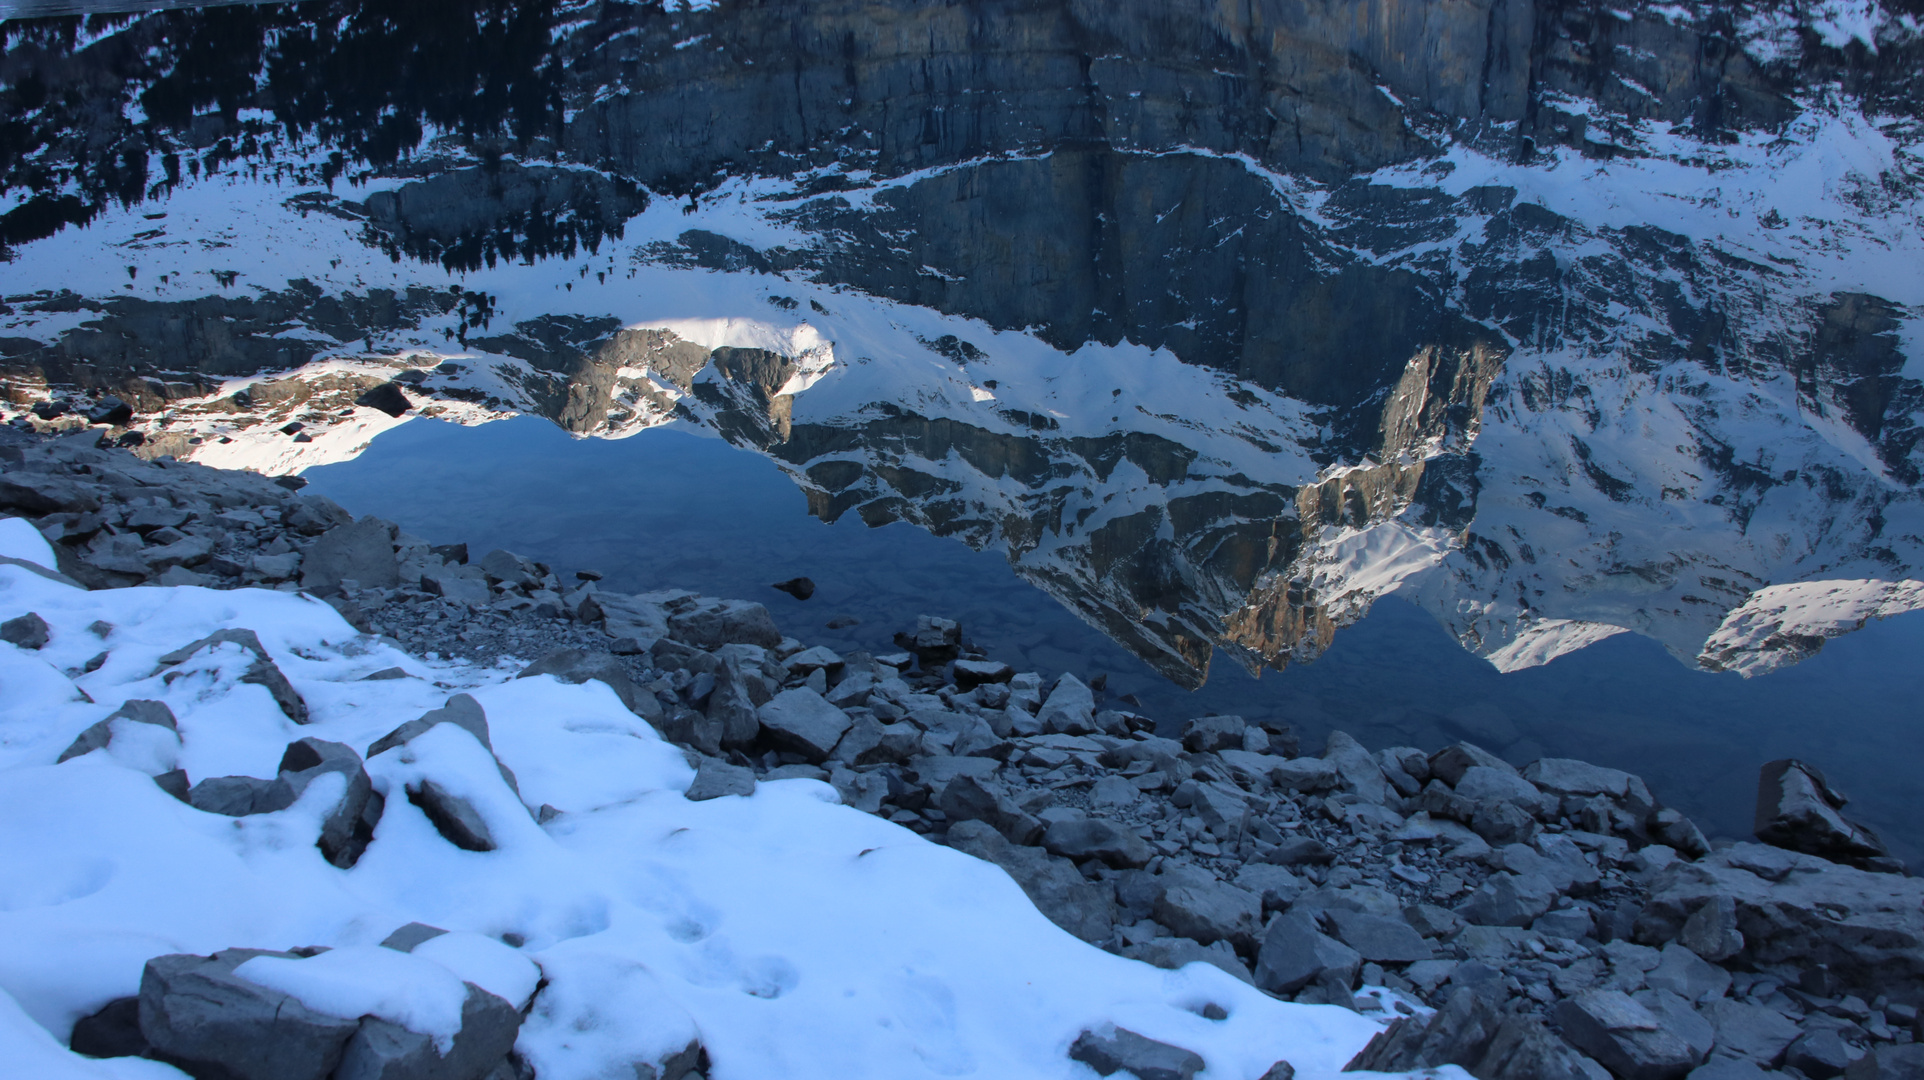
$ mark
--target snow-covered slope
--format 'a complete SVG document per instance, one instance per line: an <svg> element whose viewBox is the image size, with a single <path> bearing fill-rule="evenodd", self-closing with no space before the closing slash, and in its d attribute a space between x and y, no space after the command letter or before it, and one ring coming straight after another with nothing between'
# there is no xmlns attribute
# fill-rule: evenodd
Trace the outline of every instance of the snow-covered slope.
<svg viewBox="0 0 1924 1080"><path fill-rule="evenodd" d="M21 1076L152 1078L183 1075L153 1061L78 1058L62 1045L76 1020L139 990L143 963L161 954L329 946L325 970L288 959L250 974L327 1014L381 1016L430 1035L447 1026L435 996L451 972L513 1002L534 998L516 1047L544 1079L625 1075L699 1040L717 1077L1086 1076L1065 1054L1081 1031L1116 1024L1202 1053L1211 1077L1256 1077L1285 1057L1303 1078L1334 1076L1379 1026L1343 1008L1279 1003L1204 962L1169 972L1097 951L1047 922L1000 870L841 804L829 785L800 779L761 783L752 794L691 803L681 795L693 775L684 758L599 683L580 685L410 657L355 632L324 604L285 592L157 587L86 592L16 564L0 565L0 619L37 612L52 631L41 651L0 644L0 867L0 1058ZM366 761L375 789L389 796L371 843L351 870L331 866L314 842L340 785L317 780L286 810L237 818L197 811L162 790L150 776L178 766L195 782L224 774L273 778L287 743L305 736L362 747L463 691L484 707L494 753L450 723ZM307 726L294 725L263 686L242 680L254 658L229 644L160 671L159 656L220 629L251 628L312 712ZM486 821L495 850L459 850L403 792L430 781L466 799ZM73 738L132 698L164 702L178 719L178 734L130 723L105 748L55 763ZM455 932L411 955L372 947L397 928L416 920ZM47 545L21 520L0 521L0 555L50 562ZM369 673L398 665L407 677L367 680ZM1227 1020L1203 1019L1206 1003L1228 1010Z"/></svg>

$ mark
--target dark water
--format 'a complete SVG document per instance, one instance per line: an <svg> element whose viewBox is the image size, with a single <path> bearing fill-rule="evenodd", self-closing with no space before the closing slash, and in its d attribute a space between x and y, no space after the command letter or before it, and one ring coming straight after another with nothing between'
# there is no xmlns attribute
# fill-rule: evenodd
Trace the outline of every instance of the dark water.
<svg viewBox="0 0 1924 1080"><path fill-rule="evenodd" d="M619 441L575 440L544 420L524 418L470 428L419 420L382 435L355 461L309 470L310 487L360 514L375 513L435 542L467 541L477 555L497 545L553 564L559 572L597 568L618 591L677 587L764 602L788 634L835 647L894 651L890 636L921 612L959 618L970 639L1017 668L1107 676L1110 695L1134 694L1165 723L1215 711L1290 718L1313 751L1332 727L1347 730L1373 749L1402 743L1427 749L1468 738L1521 764L1540 756L1574 757L1637 772L1662 800L1689 813L1713 836L1747 837L1759 764L1791 755L1819 764L1853 800L1851 812L1879 829L1909 862L1924 854L1924 825L1916 811L1924 797L1924 613L1893 618L1832 642L1802 665L1754 679L1690 670L1645 638L1622 634L1544 666L1505 675L1462 649L1425 612L1394 598L1383 600L1316 662L1256 679L1220 657L1203 689L1186 693L1015 575L998 552L976 552L902 523L869 530L854 514L831 526L807 515L804 497L770 460L715 439L668 427ZM768 587L798 574L813 578L819 591L805 603ZM831 632L822 624L842 613L861 619L856 627Z"/></svg>

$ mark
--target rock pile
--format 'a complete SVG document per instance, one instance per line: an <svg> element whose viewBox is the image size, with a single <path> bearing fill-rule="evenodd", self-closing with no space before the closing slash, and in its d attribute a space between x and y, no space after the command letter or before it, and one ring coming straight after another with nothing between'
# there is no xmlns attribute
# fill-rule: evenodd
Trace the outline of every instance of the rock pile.
<svg viewBox="0 0 1924 1080"><path fill-rule="evenodd" d="M1632 775L1570 759L1543 759L1519 768L1473 745L1370 750L1338 731L1315 753L1278 717L1209 716L1158 722L1116 706L1075 676L1018 672L975 651L954 621L925 616L897 637L898 654L846 656L784 636L760 605L669 591L633 596L602 590L591 573L566 586L548 567L500 550L475 560L257 477L137 458L70 439L0 449L0 509L31 517L58 550L62 571L96 588L142 582L303 589L328 599L359 625L421 651L532 658L522 676L599 681L686 753L697 771L689 799L751 794L759 780L804 777L832 784L844 802L1003 867L1047 917L1087 942L1164 968L1205 961L1274 995L1397 1017L1351 1067L1401 1071L1457 1064L1479 1077L1749 1078L1917 1076L1918 1007L1924 1004L1924 891L1866 830L1841 816L1842 799L1813 767L1790 761L1764 767L1756 843L1715 844ZM156 778L195 806L233 815L278 808L327 772L348 779L318 843L336 865L351 865L381 812L354 749L307 738L289 746L277 779L212 778L187 789L157 755ZM1192 1054L1121 1030L1089 1033L1074 1052L1098 1071L1185 1077L1201 1067ZM231 630L169 654L172 665L235 649L296 723L305 709L253 635ZM486 851L492 842L474 810L427 780L407 790L451 844ZM370 758L451 723L490 746L480 706L460 697L366 748ZM133 701L75 745L169 736L172 718ZM34 626L16 618L0 634L33 648Z"/></svg>

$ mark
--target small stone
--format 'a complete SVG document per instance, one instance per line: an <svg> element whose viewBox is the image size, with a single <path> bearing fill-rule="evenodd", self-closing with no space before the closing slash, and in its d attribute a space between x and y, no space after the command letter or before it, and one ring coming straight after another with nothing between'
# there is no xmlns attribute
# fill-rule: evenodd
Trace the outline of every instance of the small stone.
<svg viewBox="0 0 1924 1080"><path fill-rule="evenodd" d="M1147 1038L1127 1029L1117 1027L1108 1036L1085 1030L1070 1048L1069 1055L1071 1059L1088 1065L1103 1077L1125 1070L1140 1080L1191 1080L1206 1064L1202 1057L1191 1051Z"/></svg>
<svg viewBox="0 0 1924 1080"><path fill-rule="evenodd" d="M23 649L39 650L48 643L50 636L50 627L43 618L36 613L29 613L0 623L0 639Z"/></svg>
<svg viewBox="0 0 1924 1080"><path fill-rule="evenodd" d="M1401 964L1433 959L1435 955L1434 949L1416 930L1403 920L1359 911L1330 910L1326 916L1337 939L1355 949L1364 960L1379 963Z"/></svg>
<svg viewBox="0 0 1924 1080"><path fill-rule="evenodd" d="M789 579L776 583L770 587L794 597L798 600L805 601L811 598L816 590L815 582L804 576Z"/></svg>
<svg viewBox="0 0 1924 1080"><path fill-rule="evenodd" d="M474 852L494 851L496 844L485 820L467 800L450 792L434 781L424 779L406 788L409 801L421 809L442 836L457 847Z"/></svg>
<svg viewBox="0 0 1924 1080"><path fill-rule="evenodd" d="M696 776L684 794L689 801L704 801L727 796L748 796L753 794L757 782L752 770L709 757L703 757L697 768Z"/></svg>

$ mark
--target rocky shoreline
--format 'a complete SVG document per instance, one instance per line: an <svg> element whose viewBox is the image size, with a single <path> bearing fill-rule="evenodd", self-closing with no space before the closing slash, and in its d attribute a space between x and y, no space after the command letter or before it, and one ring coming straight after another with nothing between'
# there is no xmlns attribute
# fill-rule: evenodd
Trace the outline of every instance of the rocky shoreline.
<svg viewBox="0 0 1924 1080"><path fill-rule="evenodd" d="M1281 998L1339 1005L1395 1020L1351 1066L1391 1072L1458 1064L1480 1079L1540 1077L1894 1077L1924 1075L1924 887L1838 811L1843 801L1811 766L1779 761L1763 772L1757 842L1713 843L1630 774L1560 758L1514 766L1472 745L1368 750L1340 731L1309 753L1282 717L1140 717L1068 673L1050 683L976 652L955 622L922 615L890 656L841 655L784 635L761 605L672 591L627 596L502 550L474 557L461 545L435 546L279 481L104 448L97 430L49 438L0 427L0 515L28 517L53 544L62 574L92 589L149 584L304 591L408 651L609 684L629 708L682 748L697 771L691 800L751 792L760 780L806 776L833 785L843 802L1003 867L1048 918L1088 943L1166 968L1202 960ZM1079 1044L1083 1060L1128 1070L1161 1050ZM7 641L32 649L35 627L23 616L0 629Z"/></svg>

